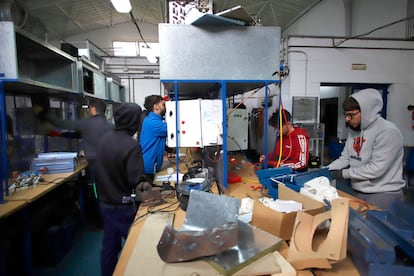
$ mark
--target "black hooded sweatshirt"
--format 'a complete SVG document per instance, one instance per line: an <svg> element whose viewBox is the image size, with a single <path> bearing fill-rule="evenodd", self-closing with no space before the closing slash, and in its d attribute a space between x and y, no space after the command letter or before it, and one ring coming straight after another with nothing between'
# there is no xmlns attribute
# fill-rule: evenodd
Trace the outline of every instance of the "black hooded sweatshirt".
<svg viewBox="0 0 414 276"><path fill-rule="evenodd" d="M135 140L132 137L140 126L141 110L140 106L134 103L126 103L119 106L114 113L115 129L105 134L101 140L98 148L96 162L97 186L99 200L104 203L114 205L118 205L122 204L122 196L130 196L133 190L142 179L144 172L142 153L140 143Z"/></svg>

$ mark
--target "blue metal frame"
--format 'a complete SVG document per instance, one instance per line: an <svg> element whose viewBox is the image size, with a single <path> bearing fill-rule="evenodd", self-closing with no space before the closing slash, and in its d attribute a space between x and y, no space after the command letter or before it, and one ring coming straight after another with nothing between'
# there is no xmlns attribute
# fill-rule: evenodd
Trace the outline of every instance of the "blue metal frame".
<svg viewBox="0 0 414 276"><path fill-rule="evenodd" d="M178 83L218 83L221 85L222 113L223 144L223 156L222 160L223 164L223 183L222 183L225 188L228 188L227 177L227 138L226 140L227 134L226 120L227 108L226 104L227 94L227 83L264 83L265 91L265 117L267 121L268 115L268 98L269 90L268 86L273 83L281 83L281 80L171 80L166 79L160 80L162 84L163 83L174 83L174 96L176 113L175 116L176 123L178 126L178 102L179 98ZM179 142L178 127L176 130L176 166L177 178L178 180L179 166ZM268 127L265 123L265 156L267 156Z"/></svg>

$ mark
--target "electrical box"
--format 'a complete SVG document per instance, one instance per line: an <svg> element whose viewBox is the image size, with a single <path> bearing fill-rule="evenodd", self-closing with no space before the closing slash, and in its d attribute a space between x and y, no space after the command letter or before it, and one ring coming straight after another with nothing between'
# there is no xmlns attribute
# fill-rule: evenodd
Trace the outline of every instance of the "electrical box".
<svg viewBox="0 0 414 276"><path fill-rule="evenodd" d="M178 147L201 147L217 145L222 145L222 100L207 100L197 99L195 100L184 100L178 101L178 110L176 110L176 101L166 101L167 141L167 146L172 147L176 147L178 138Z"/></svg>
<svg viewBox="0 0 414 276"><path fill-rule="evenodd" d="M248 114L247 110L243 109L229 109L227 119L227 151L231 151L246 150L248 149L248 129L249 125Z"/></svg>
<svg viewBox="0 0 414 276"><path fill-rule="evenodd" d="M0 39L1 43L0 43L2 51L0 53L0 80L5 79L18 79L18 70L16 50L16 43L14 27L14 22L0 22Z"/></svg>

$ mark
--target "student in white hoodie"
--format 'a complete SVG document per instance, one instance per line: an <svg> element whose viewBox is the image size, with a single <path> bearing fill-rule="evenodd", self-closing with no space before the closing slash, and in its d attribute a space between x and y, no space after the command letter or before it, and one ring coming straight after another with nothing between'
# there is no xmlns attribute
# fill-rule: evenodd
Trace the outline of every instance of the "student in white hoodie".
<svg viewBox="0 0 414 276"><path fill-rule="evenodd" d="M379 92L374 89L365 89L351 95L351 96L344 100L343 106L346 124L349 128L346 143L340 157L328 165L331 174L334 179L350 179L351 184L356 196L384 210L388 209L392 201L397 200L404 200L403 188L405 184L403 177L403 137L397 126L381 117L380 113L383 106L383 101Z"/></svg>

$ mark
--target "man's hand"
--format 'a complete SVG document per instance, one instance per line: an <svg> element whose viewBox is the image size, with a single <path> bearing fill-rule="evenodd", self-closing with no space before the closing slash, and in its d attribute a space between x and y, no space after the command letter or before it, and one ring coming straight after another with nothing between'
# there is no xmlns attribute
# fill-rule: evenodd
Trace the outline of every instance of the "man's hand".
<svg viewBox="0 0 414 276"><path fill-rule="evenodd" d="M259 158L259 163L263 163L265 159L265 156L263 155L262 154Z"/></svg>
<svg viewBox="0 0 414 276"><path fill-rule="evenodd" d="M34 114L37 116L42 112L45 110L40 106L38 105L34 105L32 108Z"/></svg>
<svg viewBox="0 0 414 276"><path fill-rule="evenodd" d="M47 111L42 107L38 105L33 105L32 108L33 114L40 119L43 120L45 119Z"/></svg>
<svg viewBox="0 0 414 276"><path fill-rule="evenodd" d="M141 192L145 191L149 191L153 188L152 187L151 183L150 183L146 181L142 181L144 182L140 182L137 186L137 190L141 191Z"/></svg>
<svg viewBox="0 0 414 276"><path fill-rule="evenodd" d="M343 179L342 170L332 170L328 171L330 172L332 178L335 179Z"/></svg>

